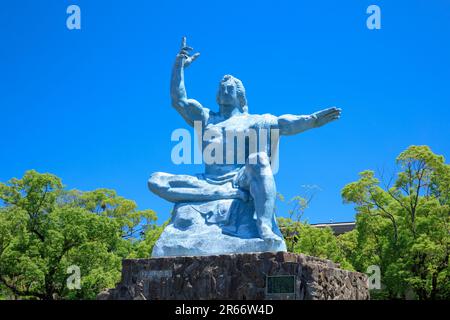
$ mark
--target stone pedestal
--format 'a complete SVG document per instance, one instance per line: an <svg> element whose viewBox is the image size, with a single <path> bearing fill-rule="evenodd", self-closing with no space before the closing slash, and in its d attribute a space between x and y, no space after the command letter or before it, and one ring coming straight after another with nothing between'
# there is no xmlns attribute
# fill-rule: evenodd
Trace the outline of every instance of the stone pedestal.
<svg viewBox="0 0 450 320"><path fill-rule="evenodd" d="M158 258L123 260L122 280L116 288L105 291L98 295L98 299L104 300L121 299L146 299L150 300L181 299L191 300L206 299L233 299L242 300L285 299L308 300L333 299L369 299L369 294L366 275L360 273L343 270L336 264L330 261L304 255L282 252L267 252L263 253L253 253L188 257L164 257Z"/></svg>

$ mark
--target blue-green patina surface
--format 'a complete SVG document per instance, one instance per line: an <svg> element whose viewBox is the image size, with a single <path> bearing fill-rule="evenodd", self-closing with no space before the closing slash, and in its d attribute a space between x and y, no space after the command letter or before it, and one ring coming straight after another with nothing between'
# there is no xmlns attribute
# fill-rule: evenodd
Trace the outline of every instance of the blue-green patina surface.
<svg viewBox="0 0 450 320"><path fill-rule="evenodd" d="M176 58L172 73L171 86L172 105L189 125L202 129L202 149L205 160L205 172L196 176L182 175L175 175L159 172L153 174L148 181L149 189L159 196L175 204L171 222L165 229L154 248L152 256L178 256L209 255L231 253L273 251L286 251L286 246L276 223L275 214L276 187L274 177L274 164L277 154L279 135L294 135L309 129L316 128L339 118L341 110L333 107L308 115L295 115L289 114L278 116L269 114L255 115L249 113L244 86L240 80L230 75L225 75L219 85L217 96L219 111L215 113L187 96L184 81L184 71L200 54L188 55L191 48L186 45L186 39L183 38L181 49ZM236 143L239 137L243 137L242 144Z"/></svg>

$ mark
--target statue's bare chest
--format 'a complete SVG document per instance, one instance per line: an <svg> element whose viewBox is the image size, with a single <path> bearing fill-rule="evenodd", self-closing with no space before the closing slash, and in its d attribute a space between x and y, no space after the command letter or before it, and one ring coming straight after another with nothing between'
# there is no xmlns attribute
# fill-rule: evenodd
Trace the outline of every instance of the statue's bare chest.
<svg viewBox="0 0 450 320"><path fill-rule="evenodd" d="M250 115L245 115L232 117L223 121L212 119L204 128L204 135L211 137L213 139L223 137L227 134L236 135L244 134L245 135L250 135L254 133L258 134L262 129L270 130L276 126L276 118L271 115Z"/></svg>
<svg viewBox="0 0 450 320"><path fill-rule="evenodd" d="M219 145L223 147L223 153L225 157L227 151L232 150L237 153L244 152L246 158L250 152L263 151L269 153L268 147L270 147L271 134L271 130L277 128L277 124L276 117L271 115L243 115L234 117L221 121L210 121L203 129L203 149L209 148L213 145L222 149Z"/></svg>

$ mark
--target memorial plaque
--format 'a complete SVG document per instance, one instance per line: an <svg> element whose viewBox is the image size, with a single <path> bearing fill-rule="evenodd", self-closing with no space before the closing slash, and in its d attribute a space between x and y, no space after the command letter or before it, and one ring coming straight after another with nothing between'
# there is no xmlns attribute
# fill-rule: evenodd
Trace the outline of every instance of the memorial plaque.
<svg viewBox="0 0 450 320"><path fill-rule="evenodd" d="M287 275L285 276L268 276L267 279L267 294L295 293L295 276Z"/></svg>
<svg viewBox="0 0 450 320"><path fill-rule="evenodd" d="M290 275L285 275L281 276L268 276L266 279L266 298L285 299L295 299L295 292L296 276Z"/></svg>

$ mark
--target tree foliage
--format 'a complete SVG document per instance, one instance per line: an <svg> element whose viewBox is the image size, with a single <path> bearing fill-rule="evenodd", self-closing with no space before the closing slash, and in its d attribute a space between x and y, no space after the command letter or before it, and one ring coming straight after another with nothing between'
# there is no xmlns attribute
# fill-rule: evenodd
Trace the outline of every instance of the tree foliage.
<svg viewBox="0 0 450 320"><path fill-rule="evenodd" d="M356 229L336 237L329 228L316 228L300 220L309 203L308 199L299 196L290 200L295 204L289 212L289 218L279 218L278 221L289 251L321 257L340 263L343 268L365 272L370 265L380 266L382 289L372 291L372 297L392 299L401 298L432 299L450 299L449 245L450 241L450 165L446 164L443 157L435 154L426 146L411 146L397 157L398 174L387 181L380 181L373 171L368 170L360 173L360 179L347 185L342 190L343 202L354 204L356 212ZM284 196L279 196L280 200L284 201Z"/></svg>
<svg viewBox="0 0 450 320"><path fill-rule="evenodd" d="M284 237L289 252L300 253L321 258L328 259L334 262L339 263L342 268L349 270L355 270L351 264L347 259L345 253L346 243L341 240L340 236L336 237L333 233L332 229L328 227L320 228L315 227L305 222L295 221L289 218L279 218L278 223Z"/></svg>
<svg viewBox="0 0 450 320"><path fill-rule="evenodd" d="M364 270L370 265L380 265L383 286L382 296L389 298L448 299L450 295L449 249L450 239L449 219L450 213L450 166L444 162L444 157L435 154L426 146L411 146L397 157L399 172L397 176L382 184L372 171L360 172L360 179L345 186L342 191L344 201L355 205L357 226L355 246L350 260L357 270Z"/></svg>
<svg viewBox="0 0 450 320"><path fill-rule="evenodd" d="M0 199L2 203L0 210L0 291L5 296L14 298L45 299L78 298L93 298L104 288L113 287L120 278L121 260L127 256L142 257L148 256L151 251L144 251L152 246L151 242L154 238L156 215L152 210L138 210L135 202L118 196L113 190L102 189L86 192L75 190L65 190L60 179L52 174L41 174L34 171L27 171L21 179L12 179L6 183L0 183ZM66 284L68 277L68 267L76 265L81 269L81 285L79 290L70 290ZM145 239L138 242L138 238Z"/></svg>
<svg viewBox="0 0 450 320"><path fill-rule="evenodd" d="M330 227L320 228L312 226L306 221L302 220L305 211L309 206L315 194L308 190L308 194L296 196L292 198L287 202L292 206L288 211L288 218L278 217L278 224L285 240L288 251L296 253L303 253L312 256L328 259L340 264L343 269L353 270L353 267L346 258L345 254L346 244L340 237L336 237ZM283 202L285 198L282 194L278 194L278 199Z"/></svg>

